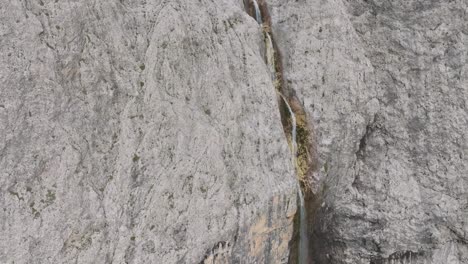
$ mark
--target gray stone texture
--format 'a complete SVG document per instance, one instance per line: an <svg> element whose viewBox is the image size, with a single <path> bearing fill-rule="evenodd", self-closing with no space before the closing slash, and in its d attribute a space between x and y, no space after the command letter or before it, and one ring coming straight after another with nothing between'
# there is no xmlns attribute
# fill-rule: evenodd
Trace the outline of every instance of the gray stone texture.
<svg viewBox="0 0 468 264"><path fill-rule="evenodd" d="M287 142L282 129L274 88L265 61L262 28L245 13L241 0L24 0L4 0L0 2L0 263L287 263L296 207L296 181ZM468 1L457 0L268 0L274 38L282 54L285 82L303 104L313 126L320 165L313 178L316 201L309 205L312 252L314 264L376 264L385 263L468 264L468 115L466 102L468 97Z"/></svg>
<svg viewBox="0 0 468 264"><path fill-rule="evenodd" d="M296 183L290 154L282 128L270 75L263 60L261 27L243 11L240 1L177 1L7 0L0 3L0 263L198 263L212 259L248 263L284 263L289 253L288 248L296 206Z"/></svg>
<svg viewBox="0 0 468 264"><path fill-rule="evenodd" d="M468 85L467 51L468 47L468 2L463 0L455 1L362 0L296 1L271 0L270 8L275 36L283 55L286 83L295 90L304 104L315 127L321 166L315 177L319 208L313 217L310 229L314 246L312 253L316 263L413 263L456 264L468 263L468 140L468 115L467 111Z"/></svg>

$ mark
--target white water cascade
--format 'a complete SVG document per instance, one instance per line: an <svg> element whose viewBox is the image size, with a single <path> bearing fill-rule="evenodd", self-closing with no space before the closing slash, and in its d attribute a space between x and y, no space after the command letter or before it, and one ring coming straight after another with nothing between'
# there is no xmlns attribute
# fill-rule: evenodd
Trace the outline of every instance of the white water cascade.
<svg viewBox="0 0 468 264"><path fill-rule="evenodd" d="M307 264L308 262L308 251L309 243L307 233L306 223L307 219L304 203L304 199L302 191L299 185L298 187L299 191L300 205L300 225L299 256L299 264Z"/></svg>
<svg viewBox="0 0 468 264"><path fill-rule="evenodd" d="M300 219L299 242L299 264L308 264L308 249L309 243L307 233L307 227L306 229L307 223L307 217L304 202L304 197L298 181L297 183L298 187L298 194L300 201L300 206L299 210L300 214ZM297 127L295 115L286 99L282 94L278 92L279 96L280 95L287 107L291 118L292 131L291 136L291 149L293 158L293 164L296 168L297 145L296 136L296 127Z"/></svg>
<svg viewBox="0 0 468 264"><path fill-rule="evenodd" d="M298 180L297 182L299 201L300 199L300 209L299 207L300 217L299 244L298 251L298 264L308 264L308 249L309 243L307 233L307 217L305 207L304 196ZM296 117L285 97L277 90L278 95L282 98L288 109L291 121L291 142L292 162L295 169L297 166L296 162L297 154L297 124ZM277 75L275 64L275 47L274 49L272 38L269 32L264 29L265 37L266 61L275 83L275 91L276 89ZM255 20L261 25L263 24L261 12L257 0L252 0L255 11Z"/></svg>
<svg viewBox="0 0 468 264"><path fill-rule="evenodd" d="M267 64L272 75L273 79L275 79L276 72L275 71L275 52L272 39L269 33L267 32L265 32L266 40L266 56Z"/></svg>
<svg viewBox="0 0 468 264"><path fill-rule="evenodd" d="M292 132L291 139L291 145L292 145L291 149L293 156L293 162L294 168L296 164L295 160L297 155L297 150L296 131L297 124L296 123L296 119L295 115L286 99L280 92L279 94L285 103L288 109L291 119Z"/></svg>
<svg viewBox="0 0 468 264"><path fill-rule="evenodd" d="M260 24L264 23L262 21L262 19L261 14L257 0L253 0L253 2L255 10L255 15L256 21Z"/></svg>

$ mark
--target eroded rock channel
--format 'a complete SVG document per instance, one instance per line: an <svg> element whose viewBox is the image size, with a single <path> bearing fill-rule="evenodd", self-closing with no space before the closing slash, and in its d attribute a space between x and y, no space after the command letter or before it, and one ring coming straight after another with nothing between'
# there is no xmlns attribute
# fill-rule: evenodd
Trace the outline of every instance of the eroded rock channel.
<svg viewBox="0 0 468 264"><path fill-rule="evenodd" d="M298 209L295 219L295 228L294 237L290 244L291 251L289 261L289 263L310 263L311 259L311 253L309 250L309 236L308 227L311 222L310 214L313 209L314 199L311 189L311 177L313 172L316 168L317 161L313 139L313 130L302 104L293 89L285 84L283 76L283 67L281 53L275 41L272 28L271 19L266 0L244 0L246 10L259 24L262 28L264 38L265 54L265 62L270 70L275 92L277 96L277 100L284 132L288 142L292 155L292 161L296 171L296 175L298 182Z"/></svg>

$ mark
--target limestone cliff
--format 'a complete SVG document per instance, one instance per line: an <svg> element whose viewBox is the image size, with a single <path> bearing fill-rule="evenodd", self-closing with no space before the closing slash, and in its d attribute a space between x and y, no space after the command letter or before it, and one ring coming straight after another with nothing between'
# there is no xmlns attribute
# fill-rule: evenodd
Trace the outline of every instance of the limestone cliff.
<svg viewBox="0 0 468 264"><path fill-rule="evenodd" d="M246 263L283 263L287 261L296 205L296 183L290 154L282 128L270 74L263 60L263 37L260 26L245 12L241 3L232 1L13 1L0 2L1 35L0 70L0 176L1 181L0 204L0 263L197 263L214 258Z"/></svg>
<svg viewBox="0 0 468 264"><path fill-rule="evenodd" d="M468 127L467 96L468 3L464 0L258 0L262 21L252 17L252 0L153 0L59 0L5 0L0 2L0 263L297 263L298 238L297 177L307 183L306 206L308 215L309 257L311 263L349 263L366 264L395 263L468 264ZM299 171L291 162L291 125L276 91L280 91L307 133L307 140L300 143L302 161L314 163ZM281 61L281 69L274 69L282 78L274 79L268 61L273 58ZM269 54L265 31L270 33L275 51Z"/></svg>
<svg viewBox="0 0 468 264"><path fill-rule="evenodd" d="M468 1L399 1L373 0L351 1L288 1L270 0L274 31L283 54L285 82L297 92L316 128L321 168L314 178L318 197L312 207L309 229L314 244L312 255L316 263L409 263L457 264L468 263L468 140L468 115L466 103L468 95L467 57L468 39Z"/></svg>

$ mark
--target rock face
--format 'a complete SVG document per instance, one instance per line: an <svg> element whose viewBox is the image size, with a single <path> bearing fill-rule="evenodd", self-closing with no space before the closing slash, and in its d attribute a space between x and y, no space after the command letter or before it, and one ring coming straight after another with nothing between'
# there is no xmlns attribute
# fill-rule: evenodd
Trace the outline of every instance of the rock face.
<svg viewBox="0 0 468 264"><path fill-rule="evenodd" d="M310 231L314 245L312 254L316 263L409 263L468 263L468 199L467 138L468 116L467 109L468 85L466 61L468 44L467 1L385 1L379 0L357 1L286 1L274 0L270 5L276 39L283 53L286 83L292 87L303 102L316 129L321 168L315 176L318 209L312 213Z"/></svg>
<svg viewBox="0 0 468 264"><path fill-rule="evenodd" d="M198 1L170 1L12 0L0 2L0 263L287 263L293 246L293 219L296 214L297 182L281 120L269 67L265 63L265 44L261 26L245 12L243 0ZM343 263L372 264L389 263L468 264L468 126L467 97L468 3L464 0L393 0L263 0L262 7L268 6L274 40L281 54L284 86L301 105L313 128L320 165L312 177L313 199L308 200L309 230L313 263Z"/></svg>
<svg viewBox="0 0 468 264"><path fill-rule="evenodd" d="M283 263L287 261L296 205L296 183L290 154L282 128L272 82L263 58L263 38L260 26L246 14L240 1L25 1L13 0L0 3L0 78L1 82L0 99L0 223L0 263L213 263Z"/></svg>

